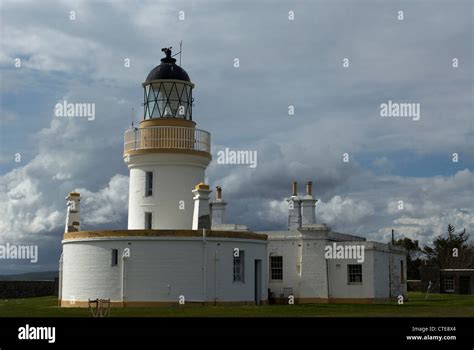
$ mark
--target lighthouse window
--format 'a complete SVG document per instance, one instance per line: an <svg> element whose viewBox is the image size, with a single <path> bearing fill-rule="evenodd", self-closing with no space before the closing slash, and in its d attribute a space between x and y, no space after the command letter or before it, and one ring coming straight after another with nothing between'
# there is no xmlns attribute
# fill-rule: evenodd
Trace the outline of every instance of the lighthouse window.
<svg viewBox="0 0 474 350"><path fill-rule="evenodd" d="M153 194L153 172L146 172L146 179L145 192L145 196L152 196Z"/></svg>
<svg viewBox="0 0 474 350"><path fill-rule="evenodd" d="M150 212L146 212L145 215L145 229L152 229L152 213Z"/></svg>
<svg viewBox="0 0 474 350"><path fill-rule="evenodd" d="M118 264L118 249L112 249L111 260L111 266L117 266Z"/></svg>
<svg viewBox="0 0 474 350"><path fill-rule="evenodd" d="M188 85L175 82L161 82L145 86L144 91L144 107L145 119L168 117L180 118L192 120L192 104L193 100L192 95L192 87Z"/></svg>
<svg viewBox="0 0 474 350"><path fill-rule="evenodd" d="M244 282L244 262L245 252L241 250L239 250L238 256L234 256L236 255L234 253L233 262L233 281L236 282Z"/></svg>

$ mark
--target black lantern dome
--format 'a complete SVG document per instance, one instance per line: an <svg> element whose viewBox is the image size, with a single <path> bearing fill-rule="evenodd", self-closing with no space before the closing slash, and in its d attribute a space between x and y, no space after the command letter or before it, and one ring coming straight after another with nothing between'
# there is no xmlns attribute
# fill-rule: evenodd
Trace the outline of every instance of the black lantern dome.
<svg viewBox="0 0 474 350"><path fill-rule="evenodd" d="M151 70L146 79L146 81L161 80L166 79L181 80L185 81L190 82L189 76L185 70L181 67L176 64L176 59L171 57L171 48L165 48L161 50L166 53L166 57L162 58L161 61L162 63Z"/></svg>
<svg viewBox="0 0 474 350"><path fill-rule="evenodd" d="M154 68L148 75L146 80L143 84L144 90L144 119L167 118L177 118L181 119L192 120L192 107L193 101L192 94L192 90L194 86L185 70L176 64L176 59L172 58L171 53L171 47L162 49L166 56L161 59L161 64Z"/></svg>

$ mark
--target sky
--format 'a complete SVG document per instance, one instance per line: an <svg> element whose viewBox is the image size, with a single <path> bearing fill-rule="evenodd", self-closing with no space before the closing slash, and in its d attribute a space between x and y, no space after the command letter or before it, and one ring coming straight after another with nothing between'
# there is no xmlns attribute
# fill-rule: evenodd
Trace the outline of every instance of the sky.
<svg viewBox="0 0 474 350"><path fill-rule="evenodd" d="M185 1L0 1L0 244L38 245L39 261L1 260L0 274L52 270L57 269L65 223L67 193L73 190L81 192L82 230L127 228L128 171L122 159L124 131L142 118L143 83L149 71L161 62L161 48L172 46L174 53L183 41L182 65L195 85L193 116L198 128L211 132L213 159L205 175L211 187L222 186L229 222L243 224L256 231L287 229L287 205L285 199L291 195L291 181L298 181L301 193L307 181L312 181L317 202L316 221L331 226L335 231L359 235L371 240L388 242L392 228L397 238L408 237L427 245L446 230L448 223L472 233L474 226L473 30L473 1L401 1L297 0L229 1L215 0ZM96 119L56 117L54 112L57 102L95 103ZM224 149L257 151L258 166L217 164L217 152ZM381 117L381 105L388 102L418 104L420 118Z"/></svg>

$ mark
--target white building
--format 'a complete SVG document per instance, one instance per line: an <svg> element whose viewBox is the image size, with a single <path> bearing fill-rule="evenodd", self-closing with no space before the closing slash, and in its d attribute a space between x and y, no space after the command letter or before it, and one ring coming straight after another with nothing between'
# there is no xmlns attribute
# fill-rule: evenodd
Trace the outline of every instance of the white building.
<svg viewBox="0 0 474 350"><path fill-rule="evenodd" d="M386 300L406 296L406 255L404 249L393 245L374 242L367 242L365 238L334 232L328 226L316 224L315 209L316 200L312 197L312 184L308 182L306 196L298 197L296 183L293 183L293 195L289 200L288 231L264 231L268 236L269 274L269 298L279 302L287 303L291 298L297 303L332 302L368 302L376 300Z"/></svg>
<svg viewBox="0 0 474 350"><path fill-rule="evenodd" d="M166 55L161 64L152 70L144 83L144 117L138 127L125 131L124 160L130 171L128 230L80 231L80 194L72 191L67 198L68 208L60 267L60 302L63 307L88 307L89 300L109 299L114 306L146 306L191 303L264 303L268 301L268 290L276 300L287 302L291 297L297 302L328 301L346 299L362 301L389 298L406 293L404 252L384 244L365 242L364 238L335 233L323 225L316 225L315 203L309 183L306 196L298 197L295 183L293 196L289 200L289 231L256 233L251 232L243 225L227 223L225 217L226 204L222 198L221 188L217 186L215 199L210 201L211 190L204 182L206 169L211 160L210 133L196 128L196 124L192 119L192 92L194 85L185 71L176 64L170 49L163 49ZM342 245L356 244L365 248L364 260L358 264L351 259L330 260L325 258L325 247L335 242Z"/></svg>

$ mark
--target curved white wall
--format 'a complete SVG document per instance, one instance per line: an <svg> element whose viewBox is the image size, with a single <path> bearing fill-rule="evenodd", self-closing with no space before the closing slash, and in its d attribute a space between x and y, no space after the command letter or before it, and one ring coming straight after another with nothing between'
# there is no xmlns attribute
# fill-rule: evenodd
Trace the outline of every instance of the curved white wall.
<svg viewBox="0 0 474 350"><path fill-rule="evenodd" d="M190 237L124 237L122 238L104 238L68 240L63 241L63 267L62 294L63 306L67 306L67 300L83 301L100 298L118 302L177 302L182 294L187 302L253 302L255 298L255 259L261 260L261 301L267 300L267 283L266 279L267 261L266 241L260 240L225 238L207 238L204 243L202 238ZM234 247L245 251L245 283L233 282L233 259ZM119 249L119 261L117 266L111 266L112 249ZM130 248L130 257L122 260L122 253L125 248ZM122 298L122 280L124 285Z"/></svg>
<svg viewBox="0 0 474 350"><path fill-rule="evenodd" d="M151 212L153 217L152 224L152 229L191 229L194 205L192 191L197 184L204 181L205 170L210 161L208 158L196 155L175 153L152 153L140 155L130 155L128 166L130 170L129 201L128 229L145 229L145 212ZM146 171L153 171L153 196L145 196ZM179 205L184 203L184 207Z"/></svg>

